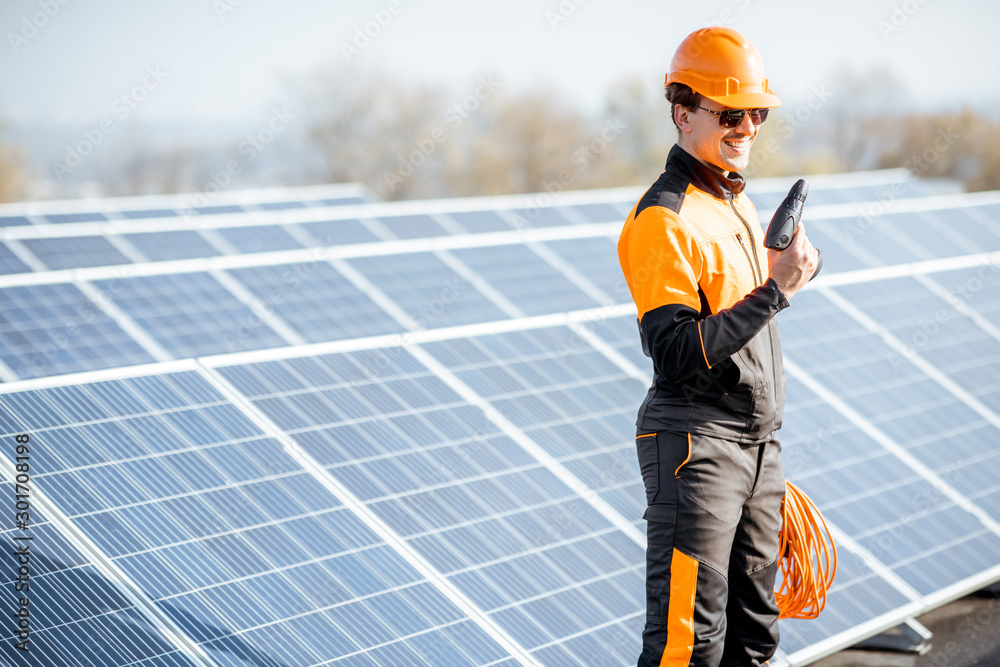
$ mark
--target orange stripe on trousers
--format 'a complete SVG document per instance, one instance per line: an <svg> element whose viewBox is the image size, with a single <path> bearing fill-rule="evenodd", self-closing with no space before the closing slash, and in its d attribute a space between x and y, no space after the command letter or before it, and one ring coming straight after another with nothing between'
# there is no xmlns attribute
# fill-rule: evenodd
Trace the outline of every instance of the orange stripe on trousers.
<svg viewBox="0 0 1000 667"><path fill-rule="evenodd" d="M675 547L673 551L670 569L670 585L667 626L667 639L665 649L659 667L680 667L689 665L693 651L694 637L694 623L693 619L697 579L698 561L680 552Z"/></svg>

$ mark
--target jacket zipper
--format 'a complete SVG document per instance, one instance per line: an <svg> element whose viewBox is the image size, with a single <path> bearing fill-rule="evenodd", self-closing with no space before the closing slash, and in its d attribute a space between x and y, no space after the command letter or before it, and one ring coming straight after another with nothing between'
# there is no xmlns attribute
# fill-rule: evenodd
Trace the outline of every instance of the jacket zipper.
<svg viewBox="0 0 1000 667"><path fill-rule="evenodd" d="M758 284L763 284L763 279L753 235L752 231L748 223L739 213L735 206L731 195L728 199L731 208L744 226L749 236L753 257L752 259L742 235L738 233L737 238L750 264L752 274L756 268L755 274L758 279ZM769 347L771 351L772 363L772 376L774 380L771 385L771 401L773 405L776 401L776 382L777 380L773 365L773 337L771 333L771 327L767 326L768 334ZM757 379L756 374L751 367L750 369L754 376L754 382L756 387ZM750 416L748 413L747 418L747 427L749 427ZM751 397L752 405L755 403L755 399Z"/></svg>
<svg viewBox="0 0 1000 667"><path fill-rule="evenodd" d="M750 266L752 272L756 278L757 274L754 270L754 262L752 258L744 240L741 233L737 233L736 237L741 247L742 248Z"/></svg>
<svg viewBox="0 0 1000 667"><path fill-rule="evenodd" d="M759 284L764 283L763 279L753 235L752 231L748 223L739 213L735 207L731 195L728 199L730 206L733 211L744 226L749 236L753 257L752 262L742 236L738 234L737 237L747 256L748 260L751 264L752 273L756 267L755 275Z"/></svg>

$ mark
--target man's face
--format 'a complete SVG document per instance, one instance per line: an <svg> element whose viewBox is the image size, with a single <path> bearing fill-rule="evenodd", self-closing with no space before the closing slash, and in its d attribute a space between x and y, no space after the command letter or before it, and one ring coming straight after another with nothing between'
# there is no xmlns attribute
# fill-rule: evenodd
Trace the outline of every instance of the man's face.
<svg viewBox="0 0 1000 667"><path fill-rule="evenodd" d="M682 147L704 163L724 171L741 171L748 166L750 149L759 128L752 124L749 113L745 114L739 126L732 128L721 127L718 116L702 109L683 109L687 116L689 132L682 132L685 136ZM722 111L729 108L709 99L701 98L699 105L713 111Z"/></svg>

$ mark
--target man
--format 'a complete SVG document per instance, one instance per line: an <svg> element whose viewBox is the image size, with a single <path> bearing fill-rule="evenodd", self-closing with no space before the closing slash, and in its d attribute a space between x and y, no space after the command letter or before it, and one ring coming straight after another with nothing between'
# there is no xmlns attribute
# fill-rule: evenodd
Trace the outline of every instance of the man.
<svg viewBox="0 0 1000 667"><path fill-rule="evenodd" d="M781 503L785 488L775 431L780 427L785 383L775 316L814 274L818 258L801 224L790 246L781 253L763 248L763 234L755 209L743 192L745 180L737 171L746 168L759 125L780 102L769 90L758 51L737 31L725 28L705 28L689 35L678 48L666 78L666 94L679 135L662 174L627 217L618 246L619 260L637 308L643 351L653 359L654 380L638 413L636 446L647 498L647 616L639 665L757 666L766 664L778 645L777 610L774 595Z"/></svg>

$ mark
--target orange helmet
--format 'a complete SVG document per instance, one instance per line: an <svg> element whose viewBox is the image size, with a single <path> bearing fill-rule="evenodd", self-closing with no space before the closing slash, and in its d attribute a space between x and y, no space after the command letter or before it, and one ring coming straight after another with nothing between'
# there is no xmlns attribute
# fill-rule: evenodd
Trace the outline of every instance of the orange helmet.
<svg viewBox="0 0 1000 667"><path fill-rule="evenodd" d="M710 27L697 30L684 39L673 56L670 69L665 78L665 84L676 82L685 84L698 93L725 106L736 108L771 108L780 106L780 100L770 91L759 52L741 33L733 29L722 27Z"/></svg>

